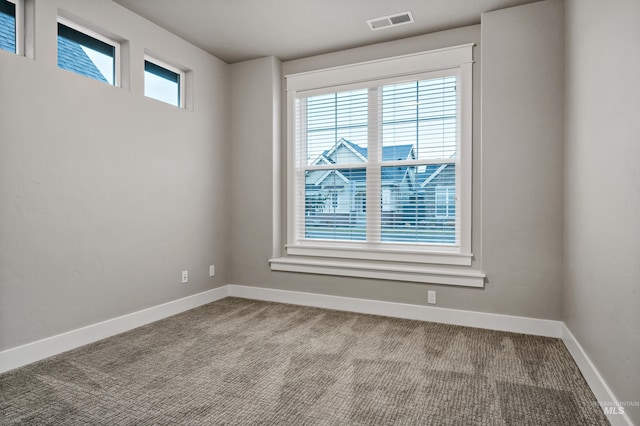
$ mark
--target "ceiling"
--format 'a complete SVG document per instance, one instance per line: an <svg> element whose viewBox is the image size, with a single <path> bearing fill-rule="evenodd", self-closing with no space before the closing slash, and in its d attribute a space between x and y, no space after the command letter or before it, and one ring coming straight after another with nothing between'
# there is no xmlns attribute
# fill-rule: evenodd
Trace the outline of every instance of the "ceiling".
<svg viewBox="0 0 640 426"><path fill-rule="evenodd" d="M539 0L112 0L198 46L228 63L233 63L265 56L275 56L283 60L288 60L443 30L480 23L480 13L533 2ZM411 11L414 17L414 23L371 32L366 21L373 18L406 12Z"/></svg>

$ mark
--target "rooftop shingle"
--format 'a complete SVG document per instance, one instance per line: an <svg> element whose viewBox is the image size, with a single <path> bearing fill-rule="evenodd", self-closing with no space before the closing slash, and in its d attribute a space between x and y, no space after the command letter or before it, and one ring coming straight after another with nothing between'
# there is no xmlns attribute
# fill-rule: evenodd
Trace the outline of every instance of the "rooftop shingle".
<svg viewBox="0 0 640 426"><path fill-rule="evenodd" d="M107 82L106 78L103 75L98 69L79 44L62 37L58 36L58 65L59 67L100 81Z"/></svg>
<svg viewBox="0 0 640 426"><path fill-rule="evenodd" d="M15 27L15 18L5 13L4 7L0 7L0 48L12 52L16 52ZM0 4L4 2L0 2Z"/></svg>

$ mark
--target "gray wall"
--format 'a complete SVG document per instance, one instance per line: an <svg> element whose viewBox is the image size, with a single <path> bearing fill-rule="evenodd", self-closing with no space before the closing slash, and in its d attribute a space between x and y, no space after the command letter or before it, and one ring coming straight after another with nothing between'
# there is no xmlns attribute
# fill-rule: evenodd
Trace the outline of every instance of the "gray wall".
<svg viewBox="0 0 640 426"><path fill-rule="evenodd" d="M594 0L571 0L566 3L567 32L566 79L565 226L565 267L563 307L564 322L580 343L619 401L640 401L640 393L640 93L638 70L640 66L640 25L640 3L636 0L617 0L613 3ZM625 411L636 424L640 424L640 407L626 407Z"/></svg>
<svg viewBox="0 0 640 426"><path fill-rule="evenodd" d="M482 168L482 220L484 268L489 280L487 291L495 290L493 310L503 312L496 304L510 304L523 310L523 315L560 320L562 275L563 183L563 148L564 30L563 3L558 0L550 0L484 14L482 18Z"/></svg>
<svg viewBox="0 0 640 426"><path fill-rule="evenodd" d="M231 262L230 269L236 278L242 282L251 278L241 278L259 271L268 271L268 260L271 256L273 236L272 218L273 182L272 177L275 165L273 159L273 139L280 136L280 94L281 62L273 57L269 57L230 65L231 85L231 161L230 180L233 184L230 201L231 212L230 227L233 237L230 244Z"/></svg>
<svg viewBox="0 0 640 426"><path fill-rule="evenodd" d="M228 171L227 98L228 65L108 0L50 1L37 1L35 60L0 51L0 350L16 346L226 284L228 280ZM127 89L117 88L56 68L56 16L58 7L127 39L132 69ZM193 111L186 111L143 97L143 55L146 47L192 70ZM185 285L180 283L180 270L189 270L191 280ZM208 277L208 264L216 263L216 277Z"/></svg>
<svg viewBox="0 0 640 426"><path fill-rule="evenodd" d="M478 43L474 53L474 150L473 252L476 258L473 266L488 273L486 289L479 289L304 274L271 272L267 263L272 247L270 205L265 193L270 193L273 186L269 178L241 179L234 188L234 205L254 209L244 223L250 232L240 225L234 225L232 235L233 257L230 282L236 284L408 303L426 304L427 289L438 290L438 305L444 307L560 320L561 314L562 235L562 114L563 32L562 3L552 0L525 7L485 14L481 26L474 26L282 63L283 75L472 42ZM259 155L248 156L243 153L264 152L265 137L270 130L249 123L268 121L273 113L271 100L261 97L256 99L240 85L234 84L232 95L235 101L251 104L250 115L232 122L233 134L243 133L242 140L234 137L234 164L243 163L248 170L261 170L260 176L267 176L267 159ZM234 64L234 73L245 68L246 85L263 84L270 78L258 71L254 63ZM527 191L508 204L503 198L517 193L511 186ZM545 58L534 66L525 63L532 58ZM492 72L499 73L500 79L486 77ZM233 216L246 215L234 207ZM522 107L522 99L528 99L526 107ZM283 136L281 143L284 151L285 141ZM251 202L256 196L260 203Z"/></svg>

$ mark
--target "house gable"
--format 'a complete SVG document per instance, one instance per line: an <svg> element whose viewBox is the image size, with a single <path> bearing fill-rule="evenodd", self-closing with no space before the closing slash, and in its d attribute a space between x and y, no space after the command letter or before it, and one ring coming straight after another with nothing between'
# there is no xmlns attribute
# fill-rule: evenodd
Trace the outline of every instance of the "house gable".
<svg viewBox="0 0 640 426"><path fill-rule="evenodd" d="M368 150L341 137L331 149L323 152L315 159L312 165L349 164L366 163L368 158ZM412 168L407 166L383 166L382 171L383 186L407 187L414 188L416 184L415 173L411 172ZM364 174L358 173L354 174L336 170L328 170L321 174L317 171L307 172L307 185L318 187L333 173L346 183L354 181L364 180ZM412 144L386 146L382 148L383 161L398 161L415 159L415 151Z"/></svg>
<svg viewBox="0 0 640 426"><path fill-rule="evenodd" d="M320 187L324 181L330 176L332 175L336 176L340 179L346 183L344 184L349 183L349 179L346 178L340 171L334 170L328 170L313 184Z"/></svg>
<svg viewBox="0 0 640 426"><path fill-rule="evenodd" d="M403 145L384 146L382 150L382 157L383 161L406 160L410 160L415 159L415 152L412 144L407 144Z"/></svg>
<svg viewBox="0 0 640 426"><path fill-rule="evenodd" d="M367 150L356 145L342 138L329 150L322 154L323 156L329 159L333 164L346 163L363 163L367 161Z"/></svg>
<svg viewBox="0 0 640 426"><path fill-rule="evenodd" d="M107 80L79 44L68 40L64 37L58 36L58 64L61 68L72 71L78 74L90 77L99 81L107 83L109 82Z"/></svg>
<svg viewBox="0 0 640 426"><path fill-rule="evenodd" d="M434 170L428 171L422 176L423 179L421 183L420 181L420 186L421 188L425 188L436 176L442 172L442 171L448 165L444 164L439 166Z"/></svg>

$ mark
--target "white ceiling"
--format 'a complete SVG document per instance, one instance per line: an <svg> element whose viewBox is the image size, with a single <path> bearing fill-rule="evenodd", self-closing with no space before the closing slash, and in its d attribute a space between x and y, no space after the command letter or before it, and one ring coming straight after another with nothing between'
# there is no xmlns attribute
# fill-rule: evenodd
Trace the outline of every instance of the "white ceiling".
<svg viewBox="0 0 640 426"><path fill-rule="evenodd" d="M287 60L402 38L479 23L481 13L498 9L534 2L539 0L112 0L209 52L228 63L233 63L265 56L275 56L283 60ZM366 21L373 18L399 13L411 10L416 23L371 32Z"/></svg>

